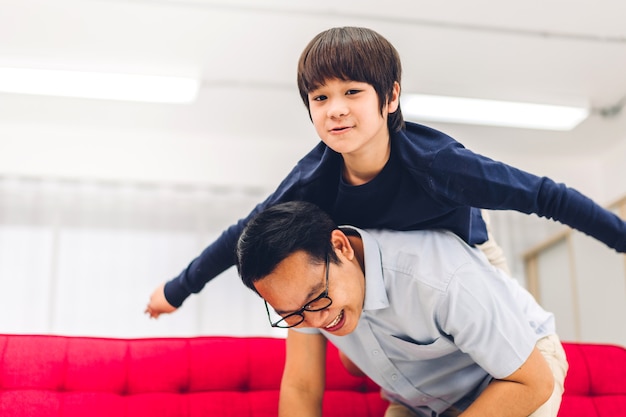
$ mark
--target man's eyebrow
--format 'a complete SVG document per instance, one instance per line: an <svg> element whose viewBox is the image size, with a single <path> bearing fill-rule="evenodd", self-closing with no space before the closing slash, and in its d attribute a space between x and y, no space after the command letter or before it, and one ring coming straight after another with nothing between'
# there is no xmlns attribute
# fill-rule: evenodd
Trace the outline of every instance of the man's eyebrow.
<svg viewBox="0 0 626 417"><path fill-rule="evenodd" d="M317 284L311 288L311 289L304 299L307 300L302 306L301 308L305 306L311 301L322 293L324 290L319 288L325 288L325 283L323 284ZM280 310L274 309L274 311L278 314L282 316L293 313L299 310L287 311Z"/></svg>

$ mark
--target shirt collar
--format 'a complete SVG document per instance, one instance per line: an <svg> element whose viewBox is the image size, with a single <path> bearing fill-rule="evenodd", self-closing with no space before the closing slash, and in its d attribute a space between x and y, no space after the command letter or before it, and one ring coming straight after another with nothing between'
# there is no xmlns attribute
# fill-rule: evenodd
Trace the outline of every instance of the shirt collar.
<svg viewBox="0 0 626 417"><path fill-rule="evenodd" d="M378 243L375 238L365 231L352 226L341 226L340 229L344 230L348 229L357 232L362 239L363 245L365 272L365 297L363 310L375 310L389 307L389 302L383 277L382 256Z"/></svg>

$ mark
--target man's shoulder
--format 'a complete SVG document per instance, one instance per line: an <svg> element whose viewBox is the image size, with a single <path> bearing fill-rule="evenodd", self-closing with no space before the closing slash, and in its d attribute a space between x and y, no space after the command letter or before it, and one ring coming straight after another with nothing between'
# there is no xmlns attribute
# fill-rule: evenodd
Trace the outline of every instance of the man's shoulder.
<svg viewBox="0 0 626 417"><path fill-rule="evenodd" d="M454 233L447 230L426 230L404 231L382 230L367 230L377 242L382 256L383 262L388 265L399 263L407 265L414 265L418 268L431 270L452 271L467 263L478 263L482 261L476 249L468 245Z"/></svg>
<svg viewBox="0 0 626 417"><path fill-rule="evenodd" d="M457 245L467 246L461 239L452 232L444 229L435 229L415 230L403 231L384 229L368 229L366 231L379 241L380 245L391 246L397 245L404 246L418 250L425 246L428 246L436 242L446 245L458 246Z"/></svg>

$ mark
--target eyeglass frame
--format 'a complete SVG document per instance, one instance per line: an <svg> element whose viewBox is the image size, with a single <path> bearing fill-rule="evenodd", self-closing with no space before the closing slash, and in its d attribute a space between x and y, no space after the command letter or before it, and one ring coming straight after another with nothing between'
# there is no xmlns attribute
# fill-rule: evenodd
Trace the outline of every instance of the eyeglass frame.
<svg viewBox="0 0 626 417"><path fill-rule="evenodd" d="M309 301L300 309L283 317L279 320L275 322L272 322L268 304L266 300L264 300L265 305L268 317L271 327L288 329L300 325L305 319L304 312L317 312L322 311L330 307L333 301L328 295L329 289L329 267L330 263L328 253L325 260L325 274L326 288L319 296ZM306 308L310 305L325 298L330 302L322 308L312 309ZM282 322L287 323L287 319L298 315L301 319L295 324L284 326L278 325Z"/></svg>

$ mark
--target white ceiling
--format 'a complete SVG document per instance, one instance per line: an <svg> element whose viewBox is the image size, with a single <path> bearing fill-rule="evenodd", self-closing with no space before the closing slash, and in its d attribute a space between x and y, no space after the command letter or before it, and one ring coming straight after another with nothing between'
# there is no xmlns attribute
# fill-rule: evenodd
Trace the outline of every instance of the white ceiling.
<svg viewBox="0 0 626 417"><path fill-rule="evenodd" d="M626 2L619 0L474 0L307 1L281 0L0 0L0 65L32 65L58 68L158 73L166 75L201 75L204 84L195 105L150 105L20 96L0 93L0 124L74 125L83 128L163 131L205 137L208 142L216 137L242 138L248 149L258 137L286 143L302 142L287 159L294 163L316 140L295 85L295 67L300 52L315 34L330 27L354 25L372 27L395 44L403 60L403 91L544 102L587 102L597 110L618 104L626 95ZM452 125L436 125L471 147L487 155L555 155L576 157L606 152L626 141L626 116L622 113L608 119L596 113L572 132L559 132Z"/></svg>

